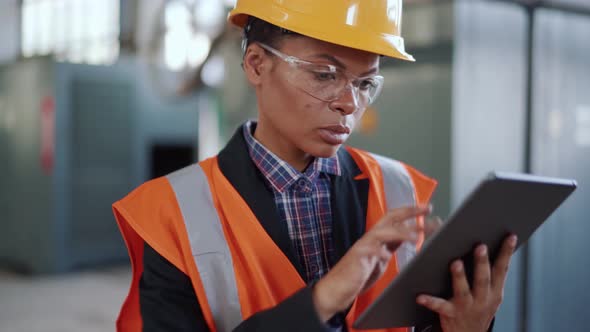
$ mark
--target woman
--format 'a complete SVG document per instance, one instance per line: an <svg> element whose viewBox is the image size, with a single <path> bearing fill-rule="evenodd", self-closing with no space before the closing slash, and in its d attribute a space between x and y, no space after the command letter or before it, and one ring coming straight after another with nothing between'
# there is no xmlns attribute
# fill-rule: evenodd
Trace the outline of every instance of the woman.
<svg viewBox="0 0 590 332"><path fill-rule="evenodd" d="M387 56L414 61L405 50L400 33L402 1L351 1L239 0L228 21L244 29L243 69L258 98L258 120L243 124L218 156L143 185L114 205L114 211L129 249L134 271L130 293L122 309L117 325L122 331L293 331L351 331L353 322L405 265L423 241L423 217L429 213L428 202L437 182L400 162L342 146L368 106L378 97L384 78L378 74L380 57ZM419 331L433 328L445 331L487 331L500 304L509 261L517 239L512 236L507 239L495 264L490 266L485 245L475 249L475 270L473 288L468 285L461 260L451 264L454 292L452 299L445 300L424 294L417 298L418 303L438 313L441 326L415 328ZM408 331L409 327L387 329L383 331Z"/></svg>

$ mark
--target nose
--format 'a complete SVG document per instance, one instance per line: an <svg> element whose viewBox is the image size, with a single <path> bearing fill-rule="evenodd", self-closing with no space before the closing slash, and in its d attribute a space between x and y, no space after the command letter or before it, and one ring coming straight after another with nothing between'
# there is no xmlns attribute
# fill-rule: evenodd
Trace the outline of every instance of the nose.
<svg viewBox="0 0 590 332"><path fill-rule="evenodd" d="M356 88L351 85L353 84L348 84L343 90L339 97L335 100L330 103L330 108L334 111L339 112L345 115L352 114L360 108L358 92Z"/></svg>

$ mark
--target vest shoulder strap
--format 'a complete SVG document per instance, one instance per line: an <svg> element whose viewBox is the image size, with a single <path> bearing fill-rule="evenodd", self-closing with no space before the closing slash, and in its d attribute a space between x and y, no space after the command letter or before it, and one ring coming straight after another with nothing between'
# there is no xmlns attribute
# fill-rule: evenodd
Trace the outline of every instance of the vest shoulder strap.
<svg viewBox="0 0 590 332"><path fill-rule="evenodd" d="M383 183L386 199L387 208L392 209L407 206L414 206L417 202L414 185L411 176L405 167L401 162L375 154L370 154L380 166L383 176ZM416 255L416 246L409 242L404 242L396 251L397 264L400 270L407 265L412 258Z"/></svg>
<svg viewBox="0 0 590 332"><path fill-rule="evenodd" d="M202 168L212 161L208 160L200 165L193 165L175 172L167 176L177 199L188 234L191 249L204 290L205 294L217 331L230 331L242 321L241 311L231 253L226 240L214 201L209 181Z"/></svg>

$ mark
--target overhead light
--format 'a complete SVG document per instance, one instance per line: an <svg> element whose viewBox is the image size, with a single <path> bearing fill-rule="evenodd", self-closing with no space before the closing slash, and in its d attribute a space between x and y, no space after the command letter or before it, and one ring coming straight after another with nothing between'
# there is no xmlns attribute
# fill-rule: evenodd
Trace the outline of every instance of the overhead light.
<svg viewBox="0 0 590 332"><path fill-rule="evenodd" d="M226 11L222 3L218 1L204 0L199 0L194 7L194 12L195 22L201 27L206 30L210 31L216 29L224 23L225 15Z"/></svg>
<svg viewBox="0 0 590 332"><path fill-rule="evenodd" d="M164 38L164 59L167 67L174 71L180 71L186 66L187 58L187 46L190 40L190 32L186 29L174 29L167 32Z"/></svg>
<svg viewBox="0 0 590 332"><path fill-rule="evenodd" d="M202 33L195 33L188 44L188 48L186 49L188 58L188 63L192 68L196 68L203 64L207 57L209 53L211 46L211 40L206 34Z"/></svg>
<svg viewBox="0 0 590 332"><path fill-rule="evenodd" d="M203 69L201 73L202 82L211 87L217 87L221 85L225 77L225 63L223 57L219 55L215 55L208 60L204 65Z"/></svg>
<svg viewBox="0 0 590 332"><path fill-rule="evenodd" d="M177 27L190 25L190 19L191 15L187 7L183 2L179 1L172 1L166 5L165 14L164 21L165 19L165 24L168 29L174 29Z"/></svg>

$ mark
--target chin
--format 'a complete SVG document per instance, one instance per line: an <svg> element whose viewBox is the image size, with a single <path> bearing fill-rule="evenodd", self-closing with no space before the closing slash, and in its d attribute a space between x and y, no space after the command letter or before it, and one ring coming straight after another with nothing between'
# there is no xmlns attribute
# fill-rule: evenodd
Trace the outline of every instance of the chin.
<svg viewBox="0 0 590 332"><path fill-rule="evenodd" d="M334 145L322 144L320 145L316 145L311 148L307 152L311 155L318 158L329 158L334 156L340 148L343 145Z"/></svg>

